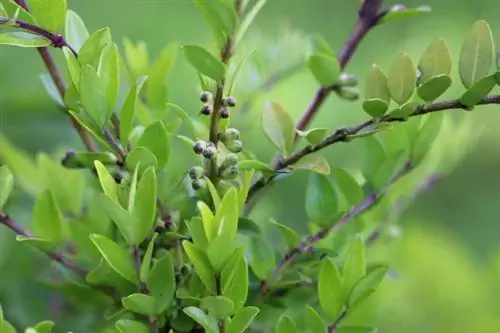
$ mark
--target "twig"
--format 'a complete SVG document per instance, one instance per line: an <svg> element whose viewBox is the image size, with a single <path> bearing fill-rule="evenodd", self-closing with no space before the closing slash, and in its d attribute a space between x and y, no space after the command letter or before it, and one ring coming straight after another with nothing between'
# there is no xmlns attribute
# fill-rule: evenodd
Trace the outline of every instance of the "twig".
<svg viewBox="0 0 500 333"><path fill-rule="evenodd" d="M336 223L333 226L324 228L315 234L306 238L298 245L288 251L268 279L261 282L260 295L266 295L269 290L269 282L272 281L275 276L279 276L286 267L291 264L295 256L306 251L311 248L317 243L328 236L332 232L336 231L344 225L350 222L373 207L387 192L396 182L412 170L412 166L410 161L407 161L404 165L389 181L384 188L369 195L359 204L355 206L348 212Z"/></svg>
<svg viewBox="0 0 500 333"><path fill-rule="evenodd" d="M335 333L336 331L336 329L343 319L346 317L347 313L347 309L344 309L335 322L328 326L327 331L329 333Z"/></svg>

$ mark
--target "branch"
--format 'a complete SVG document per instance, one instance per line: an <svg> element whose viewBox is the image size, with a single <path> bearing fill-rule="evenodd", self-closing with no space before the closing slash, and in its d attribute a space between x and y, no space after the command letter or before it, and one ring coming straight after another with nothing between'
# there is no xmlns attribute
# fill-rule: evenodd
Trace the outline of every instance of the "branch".
<svg viewBox="0 0 500 333"><path fill-rule="evenodd" d="M274 170L277 172L285 169L294 164L306 156L316 152L331 145L341 142L348 142L351 137L360 133L373 125L380 123L403 122L412 117L421 116L426 114L448 110L465 110L467 107L458 100L453 100L438 102L426 105L420 105L406 118L394 117L387 115L378 120L372 118L357 125L340 128L327 137L317 145L308 145L286 158L278 162ZM259 178L252 186L247 197L247 201L251 199L258 191L269 183L278 175L276 173L267 179L263 177ZM492 95L486 97L476 105L500 104L500 95Z"/></svg>
<svg viewBox="0 0 500 333"><path fill-rule="evenodd" d="M323 228L315 234L306 238L298 245L288 251L269 278L261 282L260 293L261 296L266 295L269 290L269 282L276 276L280 275L283 270L289 265L291 264L296 255L307 251L313 247L317 243L325 238L332 232L339 230L344 225L352 221L359 216L374 207L396 182L411 171L413 168L411 161L407 161L403 167L391 178L384 188L371 194L365 198L362 202L355 206L334 224L330 227Z"/></svg>

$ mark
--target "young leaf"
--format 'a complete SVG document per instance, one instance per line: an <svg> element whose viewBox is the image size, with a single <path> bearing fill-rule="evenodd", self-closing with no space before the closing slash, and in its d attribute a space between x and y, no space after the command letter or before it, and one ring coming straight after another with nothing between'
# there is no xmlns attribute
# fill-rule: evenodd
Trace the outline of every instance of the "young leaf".
<svg viewBox="0 0 500 333"><path fill-rule="evenodd" d="M299 331L295 323L292 319L285 315L282 315L278 321L274 332L277 333L299 333Z"/></svg>
<svg viewBox="0 0 500 333"><path fill-rule="evenodd" d="M274 251L271 246L260 237L251 237L249 244L249 263L255 275L261 279L266 279L271 272L274 268L276 264L276 260Z"/></svg>
<svg viewBox="0 0 500 333"><path fill-rule="evenodd" d="M149 167L143 174L138 184L135 203L132 210L132 215L139 221L140 221L137 239L139 243L145 239L153 228L156 219L157 199L157 183L155 171L152 167Z"/></svg>
<svg viewBox="0 0 500 333"><path fill-rule="evenodd" d="M431 102L435 100L439 97L451 86L452 82L451 78L447 75L443 74L439 75L430 78L425 82L417 88L417 93L420 98L427 102Z"/></svg>
<svg viewBox="0 0 500 333"><path fill-rule="evenodd" d="M387 110L391 99L391 95L388 86L387 78L379 66L373 65L371 69L366 78L365 85L365 100L363 104L363 109L370 115L374 117L381 117Z"/></svg>
<svg viewBox="0 0 500 333"><path fill-rule="evenodd" d="M205 253L198 247L192 243L187 241L183 241L183 247L186 253L193 265L196 273L200 279L209 291L209 292L214 293L216 292L216 288L215 273L211 266L209 261Z"/></svg>
<svg viewBox="0 0 500 333"><path fill-rule="evenodd" d="M52 330L55 325L54 322L45 320L36 324L34 328L36 332L37 333L52 333Z"/></svg>
<svg viewBox="0 0 500 333"><path fill-rule="evenodd" d="M264 6L267 0L257 0L257 1L252 8L248 11L238 29L235 40L236 46L240 42L248 29L260 11Z"/></svg>
<svg viewBox="0 0 500 333"><path fill-rule="evenodd" d="M169 158L170 150L170 139L163 123L158 120L153 123L147 127L137 143L137 147L142 147L146 148L153 153L156 158L158 163L157 166L158 170L163 168L166 164Z"/></svg>
<svg viewBox="0 0 500 333"><path fill-rule="evenodd" d="M419 79L420 83L425 83L431 79L435 77L444 75L447 76L450 74L452 63L452 61L447 44L441 37L429 45L423 54L418 64L418 68L421 73L421 77Z"/></svg>
<svg viewBox="0 0 500 333"><path fill-rule="evenodd" d="M52 32L57 32L64 24L66 20L67 6L67 0L31 0L30 3L30 10L32 14L40 26Z"/></svg>
<svg viewBox="0 0 500 333"><path fill-rule="evenodd" d="M394 20L401 19L405 19L405 18L414 16L419 15L424 13L428 13L432 11L431 7L423 5L424 6L418 6L415 8L410 8L398 10L391 10L385 15L383 17L381 22L383 23Z"/></svg>
<svg viewBox="0 0 500 333"><path fill-rule="evenodd" d="M148 278L150 270L152 257L155 243L156 239L159 235L155 232L151 240L143 257L140 269L139 276L141 282L145 282Z"/></svg>
<svg viewBox="0 0 500 333"><path fill-rule="evenodd" d="M118 49L116 43L104 48L99 64L98 71L97 71L102 83L103 88L107 95L107 99L108 103L107 108L107 118L111 117L118 98L119 91L120 85L120 79L119 56Z"/></svg>
<svg viewBox="0 0 500 333"><path fill-rule="evenodd" d="M234 236L222 233L209 241L206 252L210 262L213 268L218 271L224 266L229 258L233 253L235 246Z"/></svg>
<svg viewBox="0 0 500 333"><path fill-rule="evenodd" d="M222 319L227 317L233 313L234 306L231 300L226 297L222 296L207 296L201 300L200 307L204 309L218 318Z"/></svg>
<svg viewBox="0 0 500 333"><path fill-rule="evenodd" d="M128 310L139 314L152 316L157 314L156 307L156 300L152 296L145 294L136 293L128 296L122 299L122 303L124 308Z"/></svg>
<svg viewBox="0 0 500 333"><path fill-rule="evenodd" d="M379 167L385 162L387 158L387 154L381 142L376 137L372 136L364 139L364 150L362 158L361 169L363 173L365 178L370 182L374 178Z"/></svg>
<svg viewBox="0 0 500 333"><path fill-rule="evenodd" d="M334 85L338 80L340 73L340 65L337 58L333 56L329 56L325 54L316 54L309 57L308 61L308 65L309 69L318 82L323 86L328 87Z"/></svg>
<svg viewBox="0 0 500 333"><path fill-rule="evenodd" d="M228 261L226 265L221 272L222 294L230 299L233 303L235 312L239 311L244 306L248 296L249 286L249 275L247 263L243 255L243 248L235 249L233 256Z"/></svg>
<svg viewBox="0 0 500 333"><path fill-rule="evenodd" d="M306 314L307 326L309 330L310 333L327 333L327 326L324 320L323 319L311 306L307 305L306 309L307 313Z"/></svg>
<svg viewBox="0 0 500 333"><path fill-rule="evenodd" d="M341 192L347 201L350 206L354 206L362 201L364 196L363 190L356 180L351 174L344 170L339 168L335 168L333 172L335 179L335 184L339 187Z"/></svg>
<svg viewBox="0 0 500 333"><path fill-rule="evenodd" d="M85 24L79 15L75 12L71 10L68 10L67 13L65 27L65 33L64 35L67 42L76 52L79 52L82 46L89 37L89 33Z"/></svg>
<svg viewBox="0 0 500 333"><path fill-rule="evenodd" d="M118 186L116 182L112 176L102 162L96 160L94 163L97 172L98 178L104 193L114 201L118 203Z"/></svg>
<svg viewBox="0 0 500 333"><path fill-rule="evenodd" d="M48 39L25 32L14 31L16 32L7 32L0 34L0 45L8 45L20 47L34 48L43 47L49 46L51 43Z"/></svg>
<svg viewBox="0 0 500 333"><path fill-rule="evenodd" d="M259 312L259 308L255 307L246 307L239 310L231 320L231 321L227 327L227 333L245 333L248 328L252 322Z"/></svg>
<svg viewBox="0 0 500 333"><path fill-rule="evenodd" d="M262 124L264 132L271 142L285 155L291 151L293 143L295 131L295 126L292 117L282 107L282 106L275 102L267 103L262 116Z"/></svg>
<svg viewBox="0 0 500 333"><path fill-rule="evenodd" d="M45 73L40 75L40 78L45 89L48 94L52 100L53 101L60 107L64 107L64 102L61 97L50 75Z"/></svg>
<svg viewBox="0 0 500 333"><path fill-rule="evenodd" d="M352 308L359 304L376 291L381 282L386 275L388 270L388 266L381 266L374 268L370 271L361 279L354 285L350 293L348 298L348 302L349 308Z"/></svg>
<svg viewBox="0 0 500 333"><path fill-rule="evenodd" d="M224 64L217 59L209 52L203 48L199 46L195 45L184 45L183 48L185 57L197 71L209 77L218 82L224 78L226 70Z"/></svg>
<svg viewBox="0 0 500 333"><path fill-rule="evenodd" d="M82 66L79 91L80 93L80 100L82 105L91 118L98 126L103 127L109 119L111 115L108 111L108 100L106 91L96 71L89 65Z"/></svg>
<svg viewBox="0 0 500 333"><path fill-rule="evenodd" d="M459 99L461 103L468 107L473 107L486 97L493 89L496 83L494 73L481 78L470 87Z"/></svg>
<svg viewBox="0 0 500 333"><path fill-rule="evenodd" d="M344 298L346 300L352 289L355 284L365 275L366 271L365 246L363 238L358 235L355 239L349 246L347 252L343 270L343 283L342 281Z"/></svg>
<svg viewBox="0 0 500 333"><path fill-rule="evenodd" d="M227 237L228 241L235 239L237 233L239 212L238 205L238 196L237 189L233 187L226 192L218 208L214 218L213 222L217 228L217 236L223 235Z"/></svg>
<svg viewBox="0 0 500 333"><path fill-rule="evenodd" d="M408 54L404 53L394 60L388 75L388 86L391 96L398 104L402 105L410 99L416 84L416 71L412 61Z"/></svg>
<svg viewBox="0 0 500 333"><path fill-rule="evenodd" d="M138 173L143 174L147 168L152 167L157 168L158 163L157 159L153 153L148 149L144 147L134 147L127 156L126 161L126 165L129 170L134 170L137 165L139 165Z"/></svg>
<svg viewBox="0 0 500 333"><path fill-rule="evenodd" d="M317 144L321 142L325 136L327 132L327 129L323 128L314 128L307 131L304 131L296 130L297 135L302 136L300 137L305 137L308 142L313 145Z"/></svg>
<svg viewBox="0 0 500 333"><path fill-rule="evenodd" d="M186 224L189 230L191 237L192 238L194 243L198 248L205 251L208 243L208 241L204 230L203 223L199 217L195 217L190 220L186 222Z"/></svg>
<svg viewBox="0 0 500 333"><path fill-rule="evenodd" d="M480 20L475 22L471 29L469 31L462 46L459 64L459 71L460 77L465 88L469 89L480 79L489 74L494 60L494 45L492 32L487 22Z"/></svg>
<svg viewBox="0 0 500 333"><path fill-rule="evenodd" d="M121 234L129 245L136 245L140 243L139 239L139 235L140 221L129 213L128 211L121 206L119 202L115 201L111 198L109 196L103 195L101 200L104 210L108 215L110 219L114 222Z"/></svg>
<svg viewBox="0 0 500 333"><path fill-rule="evenodd" d="M270 223L277 227L285 240L289 248L292 248L298 245L300 241L300 235L288 226L279 223L275 220L270 218Z"/></svg>
<svg viewBox="0 0 500 333"><path fill-rule="evenodd" d="M442 114L436 114L430 116L426 121L420 130L411 149L411 155L410 157L412 165L416 166L422 161L427 154L435 140L441 128L442 122Z"/></svg>
<svg viewBox="0 0 500 333"><path fill-rule="evenodd" d="M217 226L214 222L214 215L211 210L209 206L202 201L198 201L197 203L197 207L199 212L201 216L202 221L204 230L204 234L205 234L208 241L212 240L215 236L217 232Z"/></svg>
<svg viewBox="0 0 500 333"><path fill-rule="evenodd" d="M183 312L186 314L199 324L204 328L206 333L219 333L219 331L216 318L210 315L208 315L202 310L194 306L190 306L183 309Z"/></svg>
<svg viewBox="0 0 500 333"><path fill-rule="evenodd" d="M146 325L141 322L128 319L119 319L115 324L116 329L121 333L148 333L151 331L150 330Z"/></svg>
<svg viewBox="0 0 500 333"><path fill-rule="evenodd" d="M321 224L327 222L338 212L338 199L335 191L328 178L322 175L316 174L311 174L306 192L306 203L305 208L309 221Z"/></svg>
<svg viewBox="0 0 500 333"><path fill-rule="evenodd" d="M9 197L13 187L14 183L14 178L12 173L8 167L8 166L4 165L0 167L0 210L1 210L7 201Z"/></svg>
<svg viewBox="0 0 500 333"><path fill-rule="evenodd" d="M218 46L221 47L226 43L228 36L233 33L236 25L237 16L233 7L222 1L215 1L207 2L203 0L193 0L193 2L202 17L210 27L215 38Z"/></svg>
<svg viewBox="0 0 500 333"><path fill-rule="evenodd" d="M324 175L330 175L330 167L327 160L323 155L315 154L309 154L298 161L294 164L290 166L290 169L295 170L302 170L311 171L317 174Z"/></svg>
<svg viewBox="0 0 500 333"><path fill-rule="evenodd" d="M131 87L127 96L121 108L120 115L120 141L123 147L127 147L129 137L132 127L136 106L138 94L141 88L138 82Z"/></svg>
<svg viewBox="0 0 500 333"><path fill-rule="evenodd" d="M237 165L238 169L242 171L249 170L261 171L265 174L271 174L274 170L267 164L263 162L256 160L244 160L237 163Z"/></svg>
<svg viewBox="0 0 500 333"><path fill-rule="evenodd" d="M79 52L78 60L82 66L89 65L96 69L103 50L106 46L111 44L111 33L109 28L103 28L94 32L85 42L82 46Z"/></svg>
<svg viewBox="0 0 500 333"><path fill-rule="evenodd" d="M91 234L90 238L103 257L113 270L129 281L135 284L138 283L138 279L131 253L130 253L123 247L112 240L104 236L96 234Z"/></svg>
<svg viewBox="0 0 500 333"><path fill-rule="evenodd" d="M35 204L33 215L32 228L35 234L36 235L45 240L49 240L58 246L63 241L66 233L65 227L62 215L52 193L47 190L45 190L38 198Z"/></svg>
<svg viewBox="0 0 500 333"><path fill-rule="evenodd" d="M340 314L344 305L344 299L342 293L342 289L343 289L341 277L338 269L332 259L328 258L322 262L318 279L318 296L321 307L330 321L336 320Z"/></svg>
<svg viewBox="0 0 500 333"><path fill-rule="evenodd" d="M164 82L168 76L172 69L176 59L178 47L176 44L170 44L164 48L162 52L157 59L152 65L148 75L147 94L148 105L152 108L163 109L168 101L166 89Z"/></svg>
<svg viewBox="0 0 500 333"><path fill-rule="evenodd" d="M172 257L168 251L165 255L155 262L146 280L146 284L152 296L156 299L157 307L157 312L164 312L172 303L174 296L176 286L174 265Z"/></svg>

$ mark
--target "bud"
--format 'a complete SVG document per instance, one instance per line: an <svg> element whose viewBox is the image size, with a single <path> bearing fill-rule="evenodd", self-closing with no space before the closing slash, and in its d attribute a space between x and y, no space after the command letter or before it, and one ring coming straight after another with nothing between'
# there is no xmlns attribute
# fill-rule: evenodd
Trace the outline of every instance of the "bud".
<svg viewBox="0 0 500 333"><path fill-rule="evenodd" d="M405 5L401 4L395 4L397 5L393 5L389 10L391 12L397 12L404 11L408 9Z"/></svg>
<svg viewBox="0 0 500 333"><path fill-rule="evenodd" d="M359 97L359 90L356 88L341 88L338 94L339 96L340 97L346 100L351 101L356 101Z"/></svg>
<svg viewBox="0 0 500 333"><path fill-rule="evenodd" d="M209 104L207 103L203 105L200 111L201 114L206 115L210 115L212 112L212 106Z"/></svg>
<svg viewBox="0 0 500 333"><path fill-rule="evenodd" d="M206 188L207 185L205 180L203 179L193 179L191 183L192 187L195 191Z"/></svg>
<svg viewBox="0 0 500 333"><path fill-rule="evenodd" d="M237 129L233 128L227 128L224 134L225 140L222 142L237 140L239 140L240 136L240 132Z"/></svg>
<svg viewBox="0 0 500 333"><path fill-rule="evenodd" d="M234 140L232 141L227 143L226 145L227 149L233 153L239 153L241 152L243 148L243 144L242 141L238 140Z"/></svg>
<svg viewBox="0 0 500 333"><path fill-rule="evenodd" d="M222 119L226 119L229 118L230 114L228 109L226 108L222 108L220 112L220 116Z"/></svg>
<svg viewBox="0 0 500 333"><path fill-rule="evenodd" d="M339 78L339 82L341 86L348 87L354 87L358 85L358 82L357 77L351 74L341 73Z"/></svg>
<svg viewBox="0 0 500 333"><path fill-rule="evenodd" d="M229 168L225 169L222 173L222 177L225 179L233 179L237 177L239 173L239 171L237 167L235 166L230 166Z"/></svg>
<svg viewBox="0 0 500 333"><path fill-rule="evenodd" d="M198 179L203 177L204 175L204 170L202 167L198 166L195 166L191 168L188 173L190 178L193 179Z"/></svg>
<svg viewBox="0 0 500 333"><path fill-rule="evenodd" d="M238 156L235 154L228 154L220 166L223 169L225 169L229 167L237 164L239 160Z"/></svg>
<svg viewBox="0 0 500 333"><path fill-rule="evenodd" d="M210 160L215 158L217 154L217 149L212 145L213 146L208 146L202 153L205 158Z"/></svg>
<svg viewBox="0 0 500 333"><path fill-rule="evenodd" d="M199 140L197 141L196 141L193 147L193 151L197 154L201 154L207 147L207 145L205 141Z"/></svg>
<svg viewBox="0 0 500 333"><path fill-rule="evenodd" d="M200 101L204 103L206 103L212 100L212 95L211 93L207 91L203 91L200 95Z"/></svg>

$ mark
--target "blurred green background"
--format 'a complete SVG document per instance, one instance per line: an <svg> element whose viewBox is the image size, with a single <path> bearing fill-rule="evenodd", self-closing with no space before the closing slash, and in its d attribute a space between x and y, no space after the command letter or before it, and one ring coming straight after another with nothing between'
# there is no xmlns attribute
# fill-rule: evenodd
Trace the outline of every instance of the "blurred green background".
<svg viewBox="0 0 500 333"><path fill-rule="evenodd" d="M500 223L500 161L498 125L500 121L500 106L480 107L472 113L458 116L468 122L470 138L478 137L470 150L464 146L465 157L438 186L417 199L403 217L403 238L387 246L374 248L374 254L390 259L398 278L386 283L364 312L382 333L460 332L500 332ZM3 46L0 50L0 131L17 146L31 153L80 146L65 117L57 112L37 76L45 71L36 51ZM399 52L408 52L416 62L428 44L438 37L446 38L454 60L458 59L463 36L475 20L482 19L489 21L496 38L500 41L500 3L496 0L428 0L425 4L419 1L403 1L408 6L427 4L433 6L433 13L384 25L372 32L362 44L346 71L362 77L374 62L386 69ZM121 45L122 37L147 42L151 59L155 58L166 44L173 42L210 44L208 31L189 0L69 0L70 7L83 17L91 31L109 25L115 39ZM46 267L51 264L36 252L16 244L11 232L1 229L0 234L0 302L5 306L8 318L20 328L48 318L56 320L61 330L70 329L75 333L84 332L96 314L75 311L63 303L44 285L36 283L34 277L47 271ZM285 65L291 56L303 54L303 37L318 33L324 36L334 49L339 49L353 26L359 1L347 0L269 0L251 31L252 40L264 39L272 58L273 46L282 47L276 66ZM300 174L283 181L267 193L267 197L257 207L255 218L272 216L302 231L306 230L303 206L306 177ZM280 101L296 119L305 108L317 87L311 76L304 70L263 96L250 111L249 119L259 118L262 102L270 99ZM199 106L196 75L180 56L175 70L169 81L170 97L193 115ZM343 102L332 96L314 123L333 128L354 123L365 118L359 103ZM359 144L336 145L327 152L333 166L354 167L359 154ZM243 141L263 160L269 159L274 151L257 128L249 128L243 132ZM14 213L24 224L30 221L25 205L13 206ZM454 66L455 85L445 96L457 97L462 90ZM283 46L283 30L291 29L296 42ZM454 140L452 131L446 140ZM53 52L61 62L61 54ZM396 2L385 1L386 6Z"/></svg>

